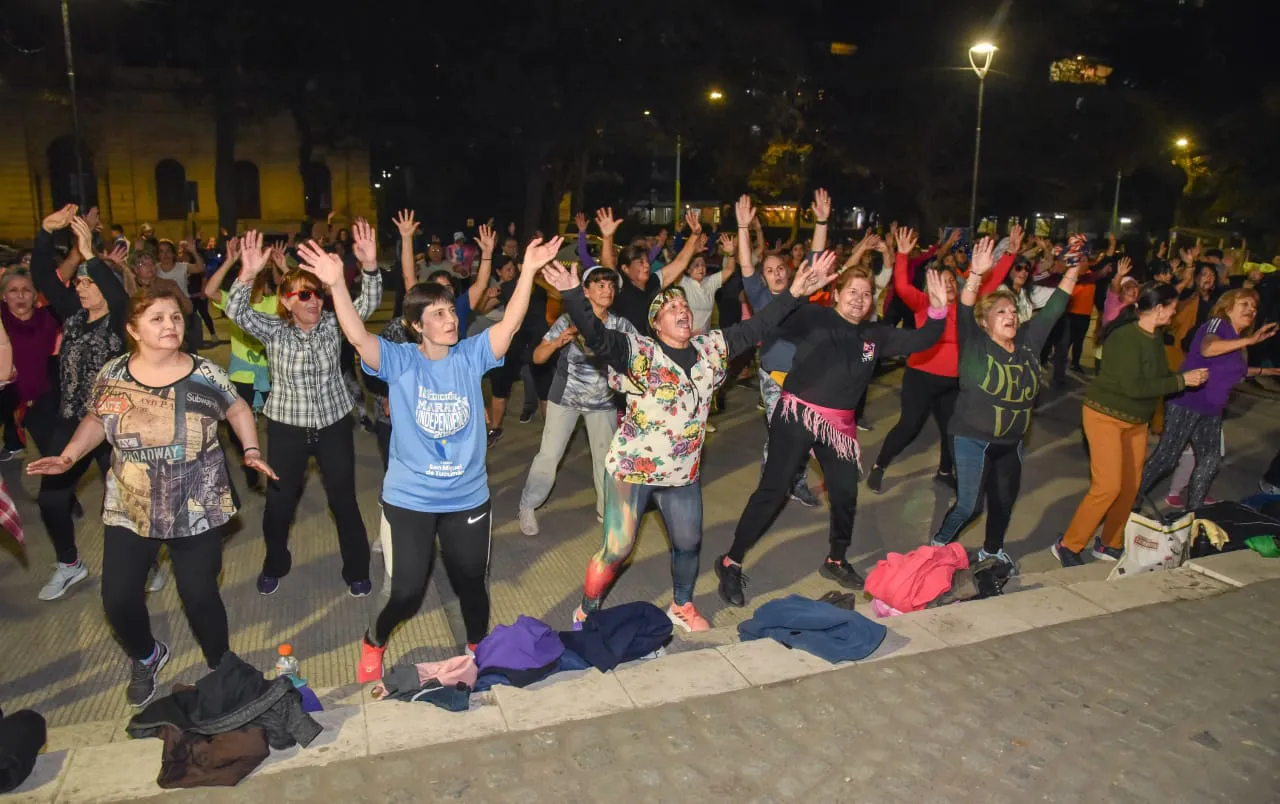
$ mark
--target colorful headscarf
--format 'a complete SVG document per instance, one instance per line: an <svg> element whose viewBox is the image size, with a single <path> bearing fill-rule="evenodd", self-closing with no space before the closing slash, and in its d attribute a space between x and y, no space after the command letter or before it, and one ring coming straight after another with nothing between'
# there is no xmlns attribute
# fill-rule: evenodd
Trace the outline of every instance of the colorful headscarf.
<svg viewBox="0 0 1280 804"><path fill-rule="evenodd" d="M661 289L651 302L649 307L647 319L651 330L662 307L668 302L676 298L685 299L686 295L683 289L677 286L669 286L669 287Z"/></svg>

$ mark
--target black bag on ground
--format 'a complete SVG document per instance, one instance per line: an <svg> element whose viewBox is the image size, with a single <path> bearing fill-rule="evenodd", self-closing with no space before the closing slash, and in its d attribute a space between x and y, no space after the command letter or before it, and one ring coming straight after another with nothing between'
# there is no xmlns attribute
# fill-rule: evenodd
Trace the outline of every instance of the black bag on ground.
<svg viewBox="0 0 1280 804"><path fill-rule="evenodd" d="M1280 519L1261 513L1238 502L1218 502L1198 508L1193 512L1196 519L1189 556L1193 559L1247 548L1246 539L1263 535L1280 536ZM1227 542L1219 547L1214 545L1204 525L1200 520L1208 520L1226 532Z"/></svg>
<svg viewBox="0 0 1280 804"><path fill-rule="evenodd" d="M10 792L20 786L33 771L37 756L47 739L46 722L42 716L32 710L22 710L5 718L0 711L0 794Z"/></svg>

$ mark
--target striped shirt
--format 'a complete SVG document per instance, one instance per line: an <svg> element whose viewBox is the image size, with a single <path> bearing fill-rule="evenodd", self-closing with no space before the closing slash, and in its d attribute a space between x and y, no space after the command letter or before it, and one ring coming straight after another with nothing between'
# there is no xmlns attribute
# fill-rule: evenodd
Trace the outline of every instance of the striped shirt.
<svg viewBox="0 0 1280 804"><path fill-rule="evenodd" d="M335 423L350 412L355 403L343 379L340 367L340 354L343 335L334 312L325 311L316 326L305 332L290 322L255 311L250 305L251 285L237 281L229 292L226 308L227 315L248 334L258 339L264 345L271 376L271 389L263 413L273 421L300 427L319 429ZM380 272L363 272L360 296L355 301L355 307L362 320L366 320L381 302L382 282Z"/></svg>

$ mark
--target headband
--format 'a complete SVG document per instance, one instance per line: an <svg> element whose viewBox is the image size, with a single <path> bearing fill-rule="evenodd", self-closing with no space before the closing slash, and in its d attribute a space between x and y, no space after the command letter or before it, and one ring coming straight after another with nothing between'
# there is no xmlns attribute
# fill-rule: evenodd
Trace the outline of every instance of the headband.
<svg viewBox="0 0 1280 804"><path fill-rule="evenodd" d="M650 304L647 319L651 329L662 307L668 302L676 298L685 299L686 295L683 289L675 286L670 286L659 291Z"/></svg>

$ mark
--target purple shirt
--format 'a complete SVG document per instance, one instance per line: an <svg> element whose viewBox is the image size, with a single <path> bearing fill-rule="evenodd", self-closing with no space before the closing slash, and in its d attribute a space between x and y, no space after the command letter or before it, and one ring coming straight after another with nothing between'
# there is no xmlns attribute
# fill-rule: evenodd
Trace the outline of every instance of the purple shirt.
<svg viewBox="0 0 1280 804"><path fill-rule="evenodd" d="M1202 355L1201 349L1206 334L1211 334L1220 339L1235 339L1239 336L1227 319L1212 318L1199 328L1193 338L1181 371L1205 368L1209 369L1209 379L1200 387L1187 390L1169 402L1207 416L1220 416L1226 408L1232 389L1247 376L1248 367L1245 350L1237 350L1215 357L1207 358Z"/></svg>

